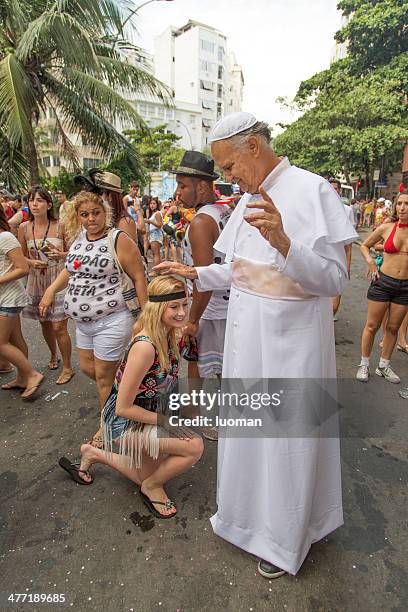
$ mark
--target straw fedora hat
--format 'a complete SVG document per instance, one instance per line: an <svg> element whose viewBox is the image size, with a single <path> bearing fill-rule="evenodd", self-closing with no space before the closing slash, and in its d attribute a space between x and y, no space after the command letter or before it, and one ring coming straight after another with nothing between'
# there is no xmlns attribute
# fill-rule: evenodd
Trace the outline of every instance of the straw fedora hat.
<svg viewBox="0 0 408 612"><path fill-rule="evenodd" d="M121 185L121 181L120 177L110 172L104 171L94 170L96 171L90 171L89 173L96 186L101 190L107 190L119 193L122 193Z"/></svg>

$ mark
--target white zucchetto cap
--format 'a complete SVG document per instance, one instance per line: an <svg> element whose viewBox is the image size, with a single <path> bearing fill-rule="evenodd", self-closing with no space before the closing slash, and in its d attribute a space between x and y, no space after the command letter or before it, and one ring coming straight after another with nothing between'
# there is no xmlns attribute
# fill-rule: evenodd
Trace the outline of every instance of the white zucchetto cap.
<svg viewBox="0 0 408 612"><path fill-rule="evenodd" d="M210 137L210 143L221 140L224 140L236 135L254 126L258 122L253 114L246 112L237 112L228 115L218 121L214 127Z"/></svg>

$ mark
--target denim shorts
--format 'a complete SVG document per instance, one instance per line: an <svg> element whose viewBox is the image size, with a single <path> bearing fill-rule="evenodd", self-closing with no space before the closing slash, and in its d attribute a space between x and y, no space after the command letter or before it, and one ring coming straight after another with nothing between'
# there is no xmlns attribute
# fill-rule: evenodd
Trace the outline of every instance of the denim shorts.
<svg viewBox="0 0 408 612"><path fill-rule="evenodd" d="M0 306L0 316L9 317L14 317L19 316L22 311L24 307L4 307Z"/></svg>

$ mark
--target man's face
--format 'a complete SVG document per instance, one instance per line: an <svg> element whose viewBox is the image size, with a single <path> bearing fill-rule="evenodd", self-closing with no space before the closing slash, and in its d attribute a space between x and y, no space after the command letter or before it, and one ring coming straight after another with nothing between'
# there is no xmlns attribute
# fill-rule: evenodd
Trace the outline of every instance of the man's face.
<svg viewBox="0 0 408 612"><path fill-rule="evenodd" d="M132 197L137 197L139 193L139 186L132 186L130 190L130 193Z"/></svg>
<svg viewBox="0 0 408 612"><path fill-rule="evenodd" d="M66 197L64 193L60 192L57 192L56 194L57 200L58 200L60 204L62 204L66 201Z"/></svg>
<svg viewBox="0 0 408 612"><path fill-rule="evenodd" d="M254 193L258 193L260 184L262 183L265 177L259 169L259 157L260 153L259 144L255 138L251 138L244 145L240 146L228 139L214 142L211 147L212 155L217 164L221 167L224 173L226 181L238 184L242 192Z"/></svg>
<svg viewBox="0 0 408 612"><path fill-rule="evenodd" d="M332 182L331 185L340 196L341 194L341 189L338 183L336 182Z"/></svg>
<svg viewBox="0 0 408 612"><path fill-rule="evenodd" d="M176 175L177 187L175 194L182 207L189 208L194 208L198 204L197 189L197 185L198 181L194 178L181 175Z"/></svg>

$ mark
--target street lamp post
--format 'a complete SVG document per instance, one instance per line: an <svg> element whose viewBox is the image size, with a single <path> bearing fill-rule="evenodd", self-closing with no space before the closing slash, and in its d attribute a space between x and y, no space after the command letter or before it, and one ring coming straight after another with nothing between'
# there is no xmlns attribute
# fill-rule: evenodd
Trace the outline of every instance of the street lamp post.
<svg viewBox="0 0 408 612"><path fill-rule="evenodd" d="M194 150L193 143L192 145L192 140L190 132L186 124L180 120L178 119L176 119L176 123L177 123L183 126L185 129L189 138L191 150Z"/></svg>
<svg viewBox="0 0 408 612"><path fill-rule="evenodd" d="M140 9L153 2L157 2L162 1L170 2L174 0L147 0L138 6L132 11L129 14L125 20L122 25L122 30L128 22Z"/></svg>

